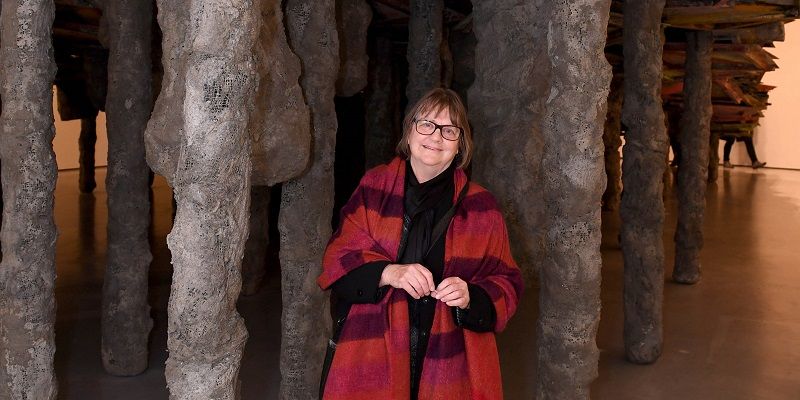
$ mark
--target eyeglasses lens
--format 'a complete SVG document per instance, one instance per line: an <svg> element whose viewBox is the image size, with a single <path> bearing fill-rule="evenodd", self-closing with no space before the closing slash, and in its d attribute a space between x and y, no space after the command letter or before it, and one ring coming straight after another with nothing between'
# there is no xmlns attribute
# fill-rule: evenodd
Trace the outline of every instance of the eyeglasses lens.
<svg viewBox="0 0 800 400"><path fill-rule="evenodd" d="M434 133L437 127L434 123L424 120L419 120L416 124L416 128L419 133L425 135L430 135ZM441 130L441 134L444 139L451 140L457 140L460 135L460 129L456 127L452 126L440 126Z"/></svg>

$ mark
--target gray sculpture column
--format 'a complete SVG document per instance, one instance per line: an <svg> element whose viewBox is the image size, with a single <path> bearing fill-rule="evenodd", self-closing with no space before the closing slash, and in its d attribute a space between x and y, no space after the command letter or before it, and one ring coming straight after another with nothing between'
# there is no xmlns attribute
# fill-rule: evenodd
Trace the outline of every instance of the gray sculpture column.
<svg viewBox="0 0 800 400"><path fill-rule="evenodd" d="M252 185L250 196L250 209L249 234L246 242L244 256L242 264L242 295L247 296L257 294L262 285L267 269L267 256L269 240L269 215L270 187L262 185Z"/></svg>
<svg viewBox="0 0 800 400"><path fill-rule="evenodd" d="M339 74L336 84L336 96L349 97L355 95L367 85L368 66L367 45L367 36L372 16L372 10L369 4L364 0L338 0L336 4L336 9L340 50L340 65Z"/></svg>
<svg viewBox="0 0 800 400"><path fill-rule="evenodd" d="M81 129L79 137L79 188L82 193L91 193L96 186L95 175L95 148L97 136L96 135L96 113L94 117L81 119Z"/></svg>
<svg viewBox="0 0 800 400"><path fill-rule="evenodd" d="M320 274L323 251L330 237L333 199L333 167L337 122L334 104L335 88L339 64L339 48L335 17L335 5L333 0L286 0L285 11L290 45L300 59L303 70L301 84L310 109L313 143L310 168L300 177L283 184L279 221L283 308L280 368L282 378L280 392L280 399L316 399L323 357L330 326L326 294L319 290L314 280Z"/></svg>
<svg viewBox="0 0 800 400"><path fill-rule="evenodd" d="M711 100L712 79L711 72L711 57L713 49L713 34L709 31L687 32L686 74L684 88L684 111L680 121L681 164L678 169L677 183L678 195L678 221L675 236L676 249L674 270L672 276L676 282L688 284L696 283L701 278L700 251L703 245L703 227L707 181L709 149L710 122L713 111Z"/></svg>
<svg viewBox="0 0 800 400"><path fill-rule="evenodd" d="M104 18L107 18L109 53L106 110L108 137L108 164L106 180L106 190L108 194L108 257L103 287L101 355L105 370L112 375L127 376L139 374L147 368L148 354L148 337L153 324L148 303L148 272L152 258L148 238L148 231L150 219L149 170L145 160L144 133L152 106L151 30L153 11L150 1L110 0L104 6Z"/></svg>
<svg viewBox="0 0 800 400"><path fill-rule="evenodd" d="M594 342L600 318L600 252L601 230L600 203L604 187L604 169L602 136L611 71L604 54L606 34L611 0L576 0L569 2L553 2L550 16L544 15L550 25L547 42L551 73L551 93L548 99L544 124L545 151L543 161L546 220L546 256L541 270L540 313L538 324L538 362L537 399L589 399L589 385L596 378L599 352Z"/></svg>
<svg viewBox="0 0 800 400"><path fill-rule="evenodd" d="M669 142L661 100L663 39L661 20L665 0L629 0L625 2L624 31L624 55L625 69L623 121L628 127L623 154L623 193L620 212L622 222L621 233L624 267L624 339L627 360L637 363L650 363L656 361L662 352L662 312L663 294L664 252L662 240L664 218L663 189L663 177Z"/></svg>
<svg viewBox="0 0 800 400"><path fill-rule="evenodd" d="M387 37L377 36L374 43L368 76L369 84L366 99L365 165L367 169L389 161L393 156L396 143L392 121L393 116L392 101L393 94L392 43Z"/></svg>
<svg viewBox="0 0 800 400"><path fill-rule="evenodd" d="M252 104L255 70L252 50L258 31L259 7L249 0L193 0L187 4L176 4L171 7L185 7L193 23L188 25L186 32L185 74L176 75L185 84L185 98L177 112L183 114L182 144L179 150L173 180L177 211L173 228L167 239L173 258L174 273L168 310L168 357L165 374L172 399L233 399L238 397L238 375L242 353L247 337L243 321L235 309L241 286L240 270L249 219L251 160L251 143L247 123ZM160 7L160 13L174 11Z"/></svg>
<svg viewBox="0 0 800 400"><path fill-rule="evenodd" d="M253 144L251 161L253 165L251 199L250 233L246 246L242 269L243 281L242 294L247 295L255 294L260 287L267 268L266 261L268 246L268 229L269 187L301 174L308 166L310 154L310 117L299 82L301 66L297 56L291 51L286 37L280 0L259 0L262 19L258 40L254 49L255 62L258 69L259 83L255 98L255 107L249 122L249 129Z"/></svg>
<svg viewBox="0 0 800 400"><path fill-rule="evenodd" d="M606 117L603 136L604 148L605 169L607 181L606 188L603 195L602 202L604 210L613 211L617 210L620 204L621 186L621 159L619 149L622 145L621 134L621 123L623 99L623 78L615 76L612 80L608 100Z"/></svg>
<svg viewBox="0 0 800 400"><path fill-rule="evenodd" d="M469 90L469 113L473 127L476 152L473 167L473 178L492 192L502 207L508 227L514 257L522 270L527 286L534 281L543 257L544 217L545 210L542 192L542 177L541 162L543 151L542 124L545 113L545 103L550 92L548 68L542 67L542 60L547 59L547 21L544 0L516 0L512 2L501 0L488 0L473 3L473 27L477 40L474 56L474 81Z"/></svg>
<svg viewBox="0 0 800 400"><path fill-rule="evenodd" d="M0 18L2 26L2 41L0 51L3 69L0 96L3 100L2 107L0 149L2 155L3 217L0 239L3 257L0 269L0 398L15 400L31 399L55 400L57 392L57 384L53 366L55 307L54 289L55 275L55 245L57 233L53 215L54 192L57 176L57 167L52 145L54 133L53 98L52 86L56 70L51 39L55 8L53 0L4 1Z"/></svg>
<svg viewBox="0 0 800 400"><path fill-rule="evenodd" d="M408 81L406 89L406 96L408 100L407 108L411 107L429 90L440 86L442 64L440 55L442 38L444 4L444 0L409 0L409 7L410 13L408 27L409 35L407 51L407 57L409 68Z"/></svg>

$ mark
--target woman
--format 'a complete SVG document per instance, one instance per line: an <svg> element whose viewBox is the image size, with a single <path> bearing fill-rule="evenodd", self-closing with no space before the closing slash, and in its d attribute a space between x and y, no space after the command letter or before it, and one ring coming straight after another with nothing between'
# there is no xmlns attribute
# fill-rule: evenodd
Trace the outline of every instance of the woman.
<svg viewBox="0 0 800 400"><path fill-rule="evenodd" d="M503 330L515 310L522 290L521 274L510 254L506 228L500 211L491 194L477 184L469 183L463 170L471 160L472 142L465 107L455 92L445 89L434 89L421 98L404 119L404 134L397 147L399 157L387 164L368 171L342 211L340 226L327 247L318 283L323 290L331 288L335 319L334 336L330 343L320 389L323 399L502 399L500 371L494 333Z"/></svg>

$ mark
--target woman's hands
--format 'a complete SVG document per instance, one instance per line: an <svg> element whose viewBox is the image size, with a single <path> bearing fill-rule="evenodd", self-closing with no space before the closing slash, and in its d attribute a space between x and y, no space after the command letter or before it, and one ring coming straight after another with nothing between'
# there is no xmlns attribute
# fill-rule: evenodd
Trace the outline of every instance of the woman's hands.
<svg viewBox="0 0 800 400"><path fill-rule="evenodd" d="M378 285L383 286L388 285L405 291L414 298L418 299L429 295L438 300L444 302L449 306L458 307L462 309L468 308L470 301L467 283L459 277L451 277L444 279L436 288L431 272L420 264L390 264L385 267Z"/></svg>
<svg viewBox="0 0 800 400"><path fill-rule="evenodd" d="M415 299L430 295L435 288L431 272L420 264L417 263L413 264L390 264L385 267L380 279L379 286L384 286L388 285L400 289L404 290Z"/></svg>
<svg viewBox="0 0 800 400"><path fill-rule="evenodd" d="M465 281L458 277L450 277L443 280L432 294L432 297L443 302L452 307L457 307L461 309L465 309L469 307L470 301L468 286Z"/></svg>

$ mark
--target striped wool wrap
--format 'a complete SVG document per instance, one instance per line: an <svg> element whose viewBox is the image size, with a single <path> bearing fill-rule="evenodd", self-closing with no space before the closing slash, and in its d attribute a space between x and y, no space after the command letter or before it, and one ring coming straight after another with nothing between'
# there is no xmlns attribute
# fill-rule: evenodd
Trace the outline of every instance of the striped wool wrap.
<svg viewBox="0 0 800 400"><path fill-rule="evenodd" d="M342 329L326 384L324 399L406 399L410 397L409 321L406 292L392 288L379 304L354 304ZM480 286L491 298L496 311L495 333L502 331L515 311L523 286L520 272L510 253L508 237L502 215L492 195L478 184L470 183L468 191L456 212L445 236L444 277L458 276L467 282ZM396 260L402 228L405 161L396 157L391 163L377 167L367 172L341 213L340 227L333 235L324 254L323 271L317 282L324 291L350 271L368 262ZM419 389L419 399L501 399L503 395L499 363L494 333L478 333L457 327L448 306L441 302L437 302ZM467 183L467 177L461 169L455 169L455 196Z"/></svg>

